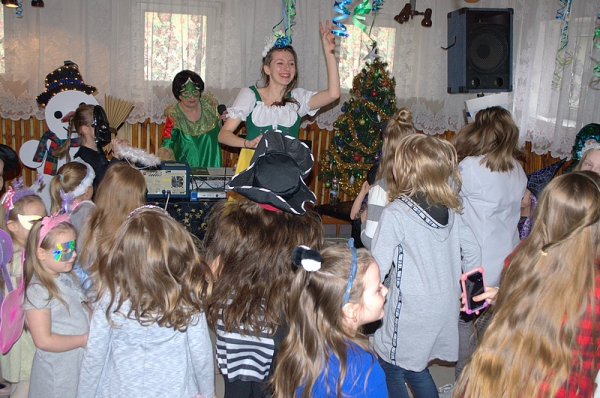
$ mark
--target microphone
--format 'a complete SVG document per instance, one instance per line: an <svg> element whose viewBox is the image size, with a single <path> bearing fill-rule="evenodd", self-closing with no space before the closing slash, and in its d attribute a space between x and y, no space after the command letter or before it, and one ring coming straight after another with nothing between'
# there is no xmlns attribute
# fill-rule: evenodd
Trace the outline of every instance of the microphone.
<svg viewBox="0 0 600 398"><path fill-rule="evenodd" d="M217 111L220 116L223 115L224 112L226 112L226 105L222 104L219 104L217 107ZM225 121L221 120L221 126L225 123L223 122Z"/></svg>

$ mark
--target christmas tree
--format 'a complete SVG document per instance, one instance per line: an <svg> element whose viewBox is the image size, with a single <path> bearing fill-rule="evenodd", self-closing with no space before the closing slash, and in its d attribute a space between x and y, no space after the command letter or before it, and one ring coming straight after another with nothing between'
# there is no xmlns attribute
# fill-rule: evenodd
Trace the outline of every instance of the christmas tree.
<svg viewBox="0 0 600 398"><path fill-rule="evenodd" d="M375 57L372 62L367 62L366 66L353 80L353 87L350 92L351 98L343 104L341 109L343 113L334 124L336 131L326 152L320 158L320 179L329 190L331 197L335 199L340 188L350 196L356 196L360 190L369 170L379 158L382 144L381 133L381 122L390 118L397 110L395 103L395 79L388 74L386 63ZM376 56L376 46L370 53Z"/></svg>

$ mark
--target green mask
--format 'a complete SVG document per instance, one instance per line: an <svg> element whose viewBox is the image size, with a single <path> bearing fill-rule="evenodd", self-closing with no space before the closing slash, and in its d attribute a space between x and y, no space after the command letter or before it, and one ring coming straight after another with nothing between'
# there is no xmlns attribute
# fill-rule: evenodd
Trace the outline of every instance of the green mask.
<svg viewBox="0 0 600 398"><path fill-rule="evenodd" d="M183 90L180 94L181 97L186 99L191 97L195 97L200 98L200 89L194 84L190 78L189 77L187 81L186 82L182 87Z"/></svg>

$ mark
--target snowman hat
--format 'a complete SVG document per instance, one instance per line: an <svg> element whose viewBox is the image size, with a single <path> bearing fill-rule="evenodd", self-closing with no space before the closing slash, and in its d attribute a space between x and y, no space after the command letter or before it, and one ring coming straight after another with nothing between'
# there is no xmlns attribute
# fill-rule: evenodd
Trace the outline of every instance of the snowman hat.
<svg viewBox="0 0 600 398"><path fill-rule="evenodd" d="M308 177L314 163L314 159L308 146L299 140L289 136L284 136L281 132L270 130L265 132L255 151L249 167L232 178L228 185L232 190L259 204L269 205L286 212L302 216L306 211L305 202L316 203L316 196L305 183L303 179Z"/></svg>
<svg viewBox="0 0 600 398"><path fill-rule="evenodd" d="M73 90L84 92L87 94L91 94L97 91L96 87L85 84L81 74L78 69L78 65L71 61L64 61L64 65L56 69L48 74L45 79L45 91L36 97L36 101L43 107L57 94L64 91Z"/></svg>

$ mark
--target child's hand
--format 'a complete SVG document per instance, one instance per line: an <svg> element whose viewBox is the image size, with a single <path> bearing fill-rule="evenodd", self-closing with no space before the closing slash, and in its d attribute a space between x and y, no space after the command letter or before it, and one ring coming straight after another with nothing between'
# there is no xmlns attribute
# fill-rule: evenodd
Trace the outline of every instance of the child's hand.
<svg viewBox="0 0 600 398"><path fill-rule="evenodd" d="M82 343L81 347L84 348L85 348L87 344L88 334L89 333L84 333L86 334L81 335L82 341Z"/></svg>
<svg viewBox="0 0 600 398"><path fill-rule="evenodd" d="M253 149L257 147L262 137L262 134L260 134L260 135L251 140L246 140L245 143L245 147L247 148L251 148Z"/></svg>
<svg viewBox="0 0 600 398"><path fill-rule="evenodd" d="M369 185L368 181L364 181L363 185L362 185L360 193L363 194L363 198L365 197L368 192L370 188L370 183Z"/></svg>
<svg viewBox="0 0 600 398"><path fill-rule="evenodd" d="M222 122L226 122L227 120L228 111L226 110L221 114L220 113L219 117Z"/></svg>
<svg viewBox="0 0 600 398"><path fill-rule="evenodd" d="M473 297L473 301L478 302L485 300L487 300L488 304L493 304L496 294L497 296L498 289L497 287L493 287L487 286L485 292L479 295ZM466 311L466 296L464 292L461 292L461 302L462 304L460 310L464 312ZM475 311L475 314L478 315L480 311Z"/></svg>

